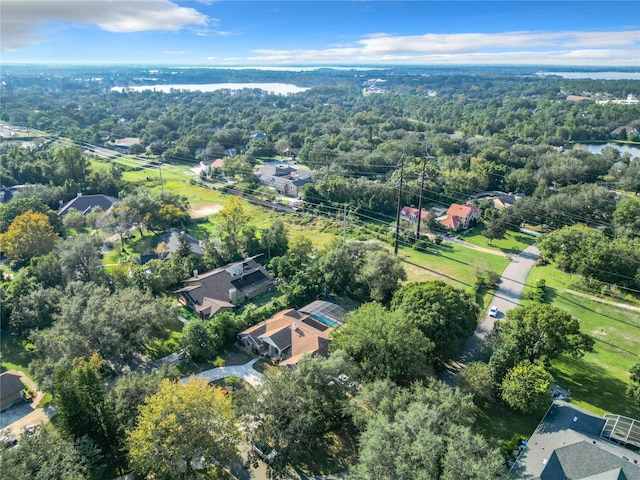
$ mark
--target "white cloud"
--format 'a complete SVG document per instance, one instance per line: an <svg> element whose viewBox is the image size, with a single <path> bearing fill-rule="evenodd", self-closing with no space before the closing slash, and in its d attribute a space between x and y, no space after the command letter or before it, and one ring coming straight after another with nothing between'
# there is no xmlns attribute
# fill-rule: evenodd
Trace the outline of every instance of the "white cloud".
<svg viewBox="0 0 640 480"><path fill-rule="evenodd" d="M491 34L483 33L433 34L398 36L382 33L374 33L361 38L355 45L329 47L324 49L304 50L300 49L292 50L259 49L252 52L257 55L246 59L252 63L270 62L282 64L309 63L367 63L371 64L386 63L427 64L444 63L530 64L579 65L635 65L640 57L640 30L614 32L584 32L576 31L554 32L527 31L507 32Z"/></svg>
<svg viewBox="0 0 640 480"><path fill-rule="evenodd" d="M66 0L3 0L1 6L1 39L3 51L13 51L44 41L37 33L37 28L54 21L96 25L103 30L116 33L136 32L154 30L177 31L189 25L207 26L209 20L205 15L192 8L178 6L168 0L92 0L88 1Z"/></svg>

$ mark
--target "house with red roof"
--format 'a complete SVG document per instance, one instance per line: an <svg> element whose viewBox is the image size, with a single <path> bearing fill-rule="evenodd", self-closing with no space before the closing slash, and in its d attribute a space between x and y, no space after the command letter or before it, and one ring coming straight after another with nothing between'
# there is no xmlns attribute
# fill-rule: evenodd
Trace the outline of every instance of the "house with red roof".
<svg viewBox="0 0 640 480"><path fill-rule="evenodd" d="M448 229L456 231L460 229L467 229L481 219L482 210L474 205L468 202L463 205L452 203L446 213L446 217L439 218L438 221L441 225Z"/></svg>
<svg viewBox="0 0 640 480"><path fill-rule="evenodd" d="M400 215L400 220L413 224L417 222L419 213L418 209L406 206L401 209ZM428 210L423 209L420 213L421 221L425 221L428 215Z"/></svg>

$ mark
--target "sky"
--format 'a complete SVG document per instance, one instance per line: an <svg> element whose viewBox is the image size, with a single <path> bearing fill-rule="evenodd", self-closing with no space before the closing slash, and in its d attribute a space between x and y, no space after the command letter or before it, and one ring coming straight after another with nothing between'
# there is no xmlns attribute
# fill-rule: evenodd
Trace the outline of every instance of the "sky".
<svg viewBox="0 0 640 480"><path fill-rule="evenodd" d="M199 65L207 66L422 65L467 64L578 66L640 66L640 1L479 1L313 1L123 0L0 0L0 63L17 63Z"/></svg>

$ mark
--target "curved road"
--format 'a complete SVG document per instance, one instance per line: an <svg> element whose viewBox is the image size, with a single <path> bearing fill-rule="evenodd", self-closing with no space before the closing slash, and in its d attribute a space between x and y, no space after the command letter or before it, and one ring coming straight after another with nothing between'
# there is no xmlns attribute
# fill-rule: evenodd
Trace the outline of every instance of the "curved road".
<svg viewBox="0 0 640 480"><path fill-rule="evenodd" d="M505 312L518 306L524 289L527 276L539 258L539 251L535 245L531 245L514 257L511 262L505 269L501 277L500 284L489 305L498 307L499 312L496 318L490 317L487 311L472 336L468 338L463 348L459 353L456 359L450 364L445 372L441 376L441 380L453 385L453 378L458 371L463 368L465 364L478 358L482 351L486 337L493 329L495 321L504 317Z"/></svg>

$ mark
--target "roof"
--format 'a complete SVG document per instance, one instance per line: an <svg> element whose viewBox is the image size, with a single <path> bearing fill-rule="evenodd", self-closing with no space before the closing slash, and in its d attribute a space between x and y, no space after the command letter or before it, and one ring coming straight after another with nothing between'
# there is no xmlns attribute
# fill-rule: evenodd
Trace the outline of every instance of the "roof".
<svg viewBox="0 0 640 480"><path fill-rule="evenodd" d="M260 323L241 332L238 337L250 337L256 345L266 343L274 346L280 350L286 358L282 361L280 365L295 365L305 354L328 356L329 336L331 328L316 321L308 315L292 309L288 309L280 312Z"/></svg>
<svg viewBox="0 0 640 480"><path fill-rule="evenodd" d="M404 207L403 207L400 213L402 217L403 216L408 218L412 218L412 215L417 221L418 213L418 209L411 207L406 206ZM421 215L421 219L423 220L427 218L429 212L425 209L422 209Z"/></svg>
<svg viewBox="0 0 640 480"><path fill-rule="evenodd" d="M280 177L285 177L290 175L297 170L287 165L267 165L260 168L257 173L259 175L266 175Z"/></svg>
<svg viewBox="0 0 640 480"><path fill-rule="evenodd" d="M629 480L640 480L640 466L633 461L640 462L640 454L599 437L606 420L563 401L556 400L530 438L525 449L518 458L511 471L512 476L523 479L534 479L547 480L551 479L594 480L624 479Z"/></svg>
<svg viewBox="0 0 640 480"><path fill-rule="evenodd" d="M0 374L0 402L6 398L10 397L23 390L24 386L21 381L20 376L14 374L12 373L7 372Z"/></svg>
<svg viewBox="0 0 640 480"><path fill-rule="evenodd" d="M347 313L342 307L330 302L319 300L317 300L299 309L300 312L305 313L313 317L316 316L331 320L337 323L342 324Z"/></svg>
<svg viewBox="0 0 640 480"><path fill-rule="evenodd" d="M463 205L452 203L447 211L447 216L450 217L457 216L462 218L466 217L472 213L480 214L482 210L470 203L466 203Z"/></svg>
<svg viewBox="0 0 640 480"><path fill-rule="evenodd" d="M180 235L182 234L189 240L191 252L198 255L203 255L204 253L200 246L199 241L189 234L185 232L171 231L159 236L153 243L154 248L163 243L165 252L177 252L180 246Z"/></svg>
<svg viewBox="0 0 640 480"><path fill-rule="evenodd" d="M441 224L447 228L455 230L459 228L462 222L458 216L455 216L451 217L447 216L446 218L438 220L440 224Z"/></svg>
<svg viewBox="0 0 640 480"><path fill-rule="evenodd" d="M216 307L230 307L228 303L230 299L229 293L231 289L236 289L240 297L250 295L257 290L269 285L273 284L273 277L260 265L255 261L255 257L249 257L240 262L233 263L195 276L183 281L184 287L175 292L182 293L190 298L196 306L196 310L202 308L204 314L207 306L211 306L211 313Z"/></svg>
<svg viewBox="0 0 640 480"><path fill-rule="evenodd" d="M115 203L120 201L115 197L100 194L92 195L84 195L80 194L59 209L58 214L62 216L66 215L72 208L85 214L89 213L98 207L104 211L107 211Z"/></svg>
<svg viewBox="0 0 640 480"><path fill-rule="evenodd" d="M111 143L112 145L118 147L124 147L128 148L134 145L141 143L141 142L140 138L134 137L124 137L126 138L114 139Z"/></svg>

